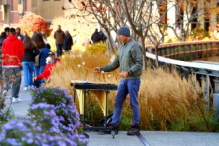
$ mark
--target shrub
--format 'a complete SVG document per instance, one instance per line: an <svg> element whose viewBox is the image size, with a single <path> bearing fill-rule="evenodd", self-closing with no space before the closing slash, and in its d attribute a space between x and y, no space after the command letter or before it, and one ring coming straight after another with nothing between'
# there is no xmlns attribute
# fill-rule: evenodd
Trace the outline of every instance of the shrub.
<svg viewBox="0 0 219 146"><path fill-rule="evenodd" d="M101 53L104 54L106 52L107 46L105 43L100 42L98 43L97 43L87 46L85 52L92 53L99 53L97 54Z"/></svg>
<svg viewBox="0 0 219 146"><path fill-rule="evenodd" d="M201 40L202 38L209 37L209 32L201 28L201 24L198 24L198 26L192 30L188 38L188 41L193 40L193 38L196 39Z"/></svg>
<svg viewBox="0 0 219 146"><path fill-rule="evenodd" d="M60 129L61 131L66 134L71 135L77 132L77 128L78 129L80 125L79 118L79 114L76 109L75 105L73 102L72 96L68 94L70 93L65 89L60 89L56 87L50 87L48 88L42 87L40 88L39 88L32 90L32 98L31 105L37 104L40 103L45 103L49 104L54 105L54 111L55 111L57 116L59 116L60 124L61 122Z"/></svg>
<svg viewBox="0 0 219 146"><path fill-rule="evenodd" d="M5 111L1 109L0 110L0 132L1 130L2 125L3 125L9 121L9 117Z"/></svg>
<svg viewBox="0 0 219 146"><path fill-rule="evenodd" d="M65 136L59 129L60 123L59 117L58 117L53 109L54 107L53 105L49 105L44 103L41 103L36 105L32 105L32 107L30 107L30 117L28 117L24 119L17 119L12 121L8 123L3 126L1 135L0 136L0 144L3 145L31 145L35 146L48 145L67 145L71 146L82 145L86 145L87 141L86 137L80 136L76 133L70 137Z"/></svg>
<svg viewBox="0 0 219 146"><path fill-rule="evenodd" d="M40 16L33 13L29 13L25 14L23 18L20 22L20 27L22 31L26 31L29 36L31 36L34 31L37 31L38 33L42 31L44 31L47 36L49 36L51 32L51 31L48 26L48 23Z"/></svg>
<svg viewBox="0 0 219 146"><path fill-rule="evenodd" d="M14 119L14 114L12 109L10 108L6 108L4 109L0 109L0 132L2 127L2 126L9 121L13 119Z"/></svg>
<svg viewBox="0 0 219 146"><path fill-rule="evenodd" d="M189 79L188 81L184 79L182 80L181 76L175 71L171 73L160 68L152 70L148 68L141 77L141 84L139 92L139 102L141 122L141 128L145 130L169 130L194 131L218 131L217 126L213 126L214 122L209 122L209 125L204 124L203 118L203 114L200 113L200 108L203 112L205 109L205 104L203 101L199 103L200 107L199 109L196 104L192 103L197 103L197 99L201 98L203 92L200 87L196 86L196 91L194 88L195 82L193 78ZM70 85L71 80L79 80L83 81L87 80L91 82L98 82L113 83L118 84L120 79L118 72L118 70L108 73L101 73L97 74L93 73L92 68L97 66L101 67L102 65L109 64L109 58L106 58L105 55L96 53L90 54L76 54L76 53L71 56L65 56L62 61L62 65L55 68L52 72L52 79L50 83L45 86L59 86L64 87L71 92L73 96L73 89ZM122 117L120 121L120 126L123 130L128 129L131 122L132 116L132 111L130 107L129 98L127 98L123 106ZM116 92L111 92L109 99L109 110L112 111L114 107L114 100ZM94 107L90 109L86 109L86 113L87 112L92 110L93 114L98 109L97 106L101 107L100 102L96 102ZM205 116L208 120L206 121L215 121L215 116L213 116L211 112L207 112ZM83 62L87 63L83 66L79 67L77 66ZM98 95L90 95L94 98ZM205 126L205 128L201 128L201 126ZM107 75L113 75L110 77ZM97 118L94 115L93 118ZM199 121L195 116L198 117Z"/></svg>

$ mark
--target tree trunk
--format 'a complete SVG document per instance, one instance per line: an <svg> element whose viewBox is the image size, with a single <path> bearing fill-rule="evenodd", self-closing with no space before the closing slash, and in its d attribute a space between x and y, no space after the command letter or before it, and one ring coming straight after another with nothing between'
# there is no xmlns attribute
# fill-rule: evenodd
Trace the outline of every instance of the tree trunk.
<svg viewBox="0 0 219 146"><path fill-rule="evenodd" d="M145 70L147 66L146 62L147 63L146 53L147 49L146 51L144 40L146 40L142 37L144 36L140 36L141 44L143 56L143 65Z"/></svg>
<svg viewBox="0 0 219 146"><path fill-rule="evenodd" d="M156 46L155 45L155 50L156 62L156 67L159 67L159 64L157 51L158 47Z"/></svg>

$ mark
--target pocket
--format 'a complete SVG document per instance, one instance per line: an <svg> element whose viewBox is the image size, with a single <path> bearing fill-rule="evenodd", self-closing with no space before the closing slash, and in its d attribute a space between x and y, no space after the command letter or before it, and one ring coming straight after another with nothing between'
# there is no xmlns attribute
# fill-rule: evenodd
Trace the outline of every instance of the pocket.
<svg viewBox="0 0 219 146"><path fill-rule="evenodd" d="M138 90L139 90L140 84L141 83L140 79L131 79L130 81L134 88L135 86L137 89Z"/></svg>

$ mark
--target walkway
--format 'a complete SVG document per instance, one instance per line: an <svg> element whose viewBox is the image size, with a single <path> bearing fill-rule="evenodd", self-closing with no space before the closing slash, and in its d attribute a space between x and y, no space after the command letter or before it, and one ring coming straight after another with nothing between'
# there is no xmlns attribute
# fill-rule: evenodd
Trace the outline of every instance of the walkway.
<svg viewBox="0 0 219 146"><path fill-rule="evenodd" d="M153 146L215 146L219 145L219 133L215 133L195 132L173 132L153 131L141 131L141 133L148 145ZM90 137L90 139L89 146L144 146L144 145L137 136L127 136L125 131L120 131L118 135L116 135L115 139L112 139L112 136L108 134L109 135L100 135L99 136L97 132L86 132ZM12 103L12 107L14 111L15 114L18 115L25 116L27 113L31 99L30 91L23 91L23 85L21 85L20 96L22 102L18 103ZM7 106L9 105L10 101L8 98L6 101ZM8 96L9 97L10 95L10 90Z"/></svg>

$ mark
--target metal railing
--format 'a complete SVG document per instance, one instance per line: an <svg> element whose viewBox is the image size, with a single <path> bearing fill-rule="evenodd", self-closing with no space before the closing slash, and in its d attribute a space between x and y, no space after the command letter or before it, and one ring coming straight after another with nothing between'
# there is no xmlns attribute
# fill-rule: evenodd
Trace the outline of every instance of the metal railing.
<svg viewBox="0 0 219 146"><path fill-rule="evenodd" d="M195 78L201 86L202 81L206 82L205 83L204 88L204 99L206 100L207 106L206 104L207 109L210 109L210 92L213 92L213 106L216 110L217 108L217 115L219 118L219 63L203 62L205 61L197 62L191 62L181 61L173 59L167 58L160 56L158 56L158 60L160 65L162 66L167 65L171 71L172 67L175 67L178 72L182 74L187 80L190 74L192 74L196 77ZM146 52L146 57L153 62L155 62L156 57L154 54ZM213 88L210 88L210 84L211 86Z"/></svg>
<svg viewBox="0 0 219 146"><path fill-rule="evenodd" d="M157 54L164 57L173 59L186 61L187 60L194 60L205 57L219 55L219 40L212 40L210 41L193 41L187 42L171 43L161 44L157 49ZM155 46L153 45L146 45L147 52L152 52L150 53L155 54Z"/></svg>

